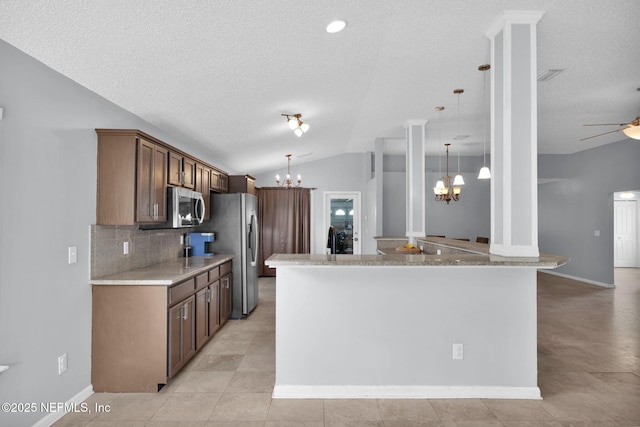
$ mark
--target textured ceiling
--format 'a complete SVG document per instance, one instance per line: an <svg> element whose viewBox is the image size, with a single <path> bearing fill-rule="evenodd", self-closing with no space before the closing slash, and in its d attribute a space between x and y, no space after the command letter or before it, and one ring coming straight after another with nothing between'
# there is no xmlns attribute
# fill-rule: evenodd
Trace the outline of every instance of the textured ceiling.
<svg viewBox="0 0 640 427"><path fill-rule="evenodd" d="M539 153L569 153L625 139L621 132L580 143L578 139L614 128L584 128L582 123L623 123L640 116L640 33L638 0L487 0L479 1L457 0L340 0L200 1L153 0L58 0L54 1L0 0L0 37L54 69L153 124L186 144L197 145L232 170L254 174L282 167L289 152L297 164L341 153L373 150L375 138L385 138L388 151L401 147L406 119L427 119L428 151L440 150L435 107L442 104L442 143L461 133L470 137L455 143L462 154L482 154L483 75L476 67L489 62L490 48L484 33L503 10L533 10L546 11L538 26L538 70L566 68L556 79L538 85ZM312 128L299 139L288 128L280 113L300 113ZM335 17L348 20L347 30L337 34L326 34L324 26ZM460 124L458 129L456 88L466 89L460 97Z"/></svg>

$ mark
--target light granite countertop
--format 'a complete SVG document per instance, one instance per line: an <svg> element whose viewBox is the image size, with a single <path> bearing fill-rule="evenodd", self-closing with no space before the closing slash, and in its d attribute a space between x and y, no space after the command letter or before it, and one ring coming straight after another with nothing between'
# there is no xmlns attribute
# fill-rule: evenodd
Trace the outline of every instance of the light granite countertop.
<svg viewBox="0 0 640 427"><path fill-rule="evenodd" d="M489 254L489 245L480 243L460 241L452 239L430 238L418 239L418 244L424 244L430 246L429 250L425 249L425 253L413 254L407 254L398 252L373 255L334 255L312 254L274 254L267 259L265 263L270 267L275 268L283 266L444 266L496 266L519 267L533 267L541 269L553 269L563 265L569 261L568 257L542 253L538 258L510 257L504 257ZM442 254L434 254L436 248L443 248ZM402 240L402 237L392 237L387 240ZM446 253L448 249L451 249L457 253Z"/></svg>
<svg viewBox="0 0 640 427"><path fill-rule="evenodd" d="M209 257L203 257L199 256L186 258L177 258L173 260L136 269L118 273L89 280L90 285L163 285L170 286L180 282L235 258L231 255L216 255Z"/></svg>

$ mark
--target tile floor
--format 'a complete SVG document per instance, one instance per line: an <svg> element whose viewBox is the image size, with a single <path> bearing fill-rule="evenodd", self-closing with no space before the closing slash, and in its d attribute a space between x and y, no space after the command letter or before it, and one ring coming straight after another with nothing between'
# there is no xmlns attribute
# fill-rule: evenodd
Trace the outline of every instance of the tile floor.
<svg viewBox="0 0 640 427"><path fill-rule="evenodd" d="M196 427L357 426L403 427L408 426L640 426L640 269L616 269L616 289L605 289L546 274L539 274L539 383L543 396L542 401L475 399L384 400L271 400L275 376L274 337L275 279L260 278L260 304L247 320L230 320L224 327L169 385L156 394L131 394L95 393L87 401L92 407L94 403L110 404L111 412L99 414L68 414L54 425L58 427L82 426L155 427L192 426Z"/></svg>

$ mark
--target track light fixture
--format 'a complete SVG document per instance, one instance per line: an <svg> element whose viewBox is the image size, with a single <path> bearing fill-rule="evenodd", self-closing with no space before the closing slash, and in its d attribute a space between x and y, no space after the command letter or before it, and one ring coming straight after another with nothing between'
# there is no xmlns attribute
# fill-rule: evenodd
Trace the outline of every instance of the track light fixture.
<svg viewBox="0 0 640 427"><path fill-rule="evenodd" d="M307 132L310 127L308 123L303 122L301 119L301 114L280 114L285 117L286 117L288 126L293 131L296 136L300 137Z"/></svg>

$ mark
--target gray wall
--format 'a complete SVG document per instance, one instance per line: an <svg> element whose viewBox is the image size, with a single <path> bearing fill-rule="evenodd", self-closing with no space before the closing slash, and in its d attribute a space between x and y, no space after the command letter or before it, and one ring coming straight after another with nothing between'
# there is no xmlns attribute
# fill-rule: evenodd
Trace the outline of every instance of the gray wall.
<svg viewBox="0 0 640 427"><path fill-rule="evenodd" d="M477 174L482 165L482 157L460 157L461 172L465 182L459 202L451 201L449 205L444 202L436 202L433 195L433 188L440 175L440 169L438 165L438 157L428 156L426 160L427 171L424 176L427 182L426 189L426 234L443 235L452 238L469 238L472 242L479 236L490 237L490 180L477 180ZM406 182L404 160L404 156L385 156L384 167L383 200L383 234L387 236L402 236L406 235L405 226L406 197L405 192ZM457 171L457 157L450 157L449 164L449 174L453 176ZM445 158L443 158L441 175L445 174Z"/></svg>
<svg viewBox="0 0 640 427"><path fill-rule="evenodd" d="M10 365L10 370L0 374L0 402L65 402L90 386L91 288L88 284L90 268L90 225L95 223L96 191L96 128L137 128L198 156L198 152L187 147L183 141L176 141L139 118L82 87L0 40L0 107L4 107L4 118L0 122L0 182L3 196L0 201L0 365ZM21 426L31 425L47 414L35 413L14 415L0 412L0 425ZM60 376L57 372L57 357L68 352L68 370ZM78 264L67 265L68 246L78 246ZM214 164L210 158L200 157Z"/></svg>
<svg viewBox="0 0 640 427"><path fill-rule="evenodd" d="M539 205L538 209L539 221L539 245L541 251L570 257L571 261L565 266L553 271L602 284L614 284L613 262L613 192L640 188L640 141L625 138L619 142L569 155L540 155L538 159L539 179L560 179L560 180L539 185ZM595 230L600 230L600 237L595 236Z"/></svg>

